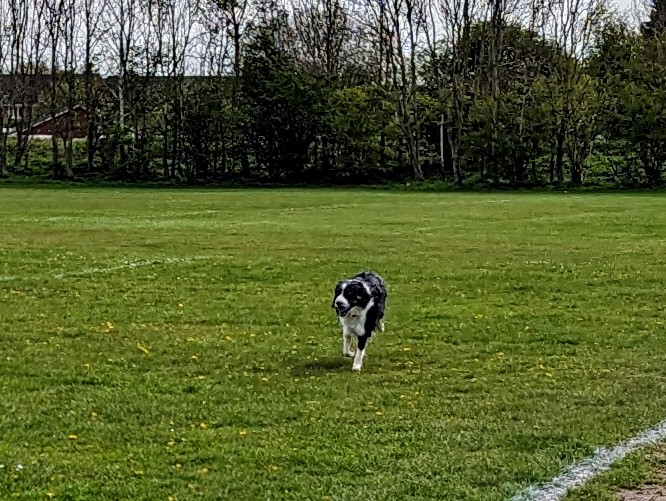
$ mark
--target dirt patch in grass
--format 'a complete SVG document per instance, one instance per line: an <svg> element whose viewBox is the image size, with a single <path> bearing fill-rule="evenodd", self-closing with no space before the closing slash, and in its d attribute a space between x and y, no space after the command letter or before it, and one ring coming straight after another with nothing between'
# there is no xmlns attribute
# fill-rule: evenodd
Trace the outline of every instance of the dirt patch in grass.
<svg viewBox="0 0 666 501"><path fill-rule="evenodd" d="M629 489L623 490L618 493L618 499L622 501L666 501L666 487L652 485L648 485L635 489Z"/></svg>
<svg viewBox="0 0 666 501"><path fill-rule="evenodd" d="M666 501L666 467L663 465L666 461L666 445L661 444L654 452L654 460L659 466L649 480L649 482L636 488L620 490L617 494L617 498L621 501Z"/></svg>

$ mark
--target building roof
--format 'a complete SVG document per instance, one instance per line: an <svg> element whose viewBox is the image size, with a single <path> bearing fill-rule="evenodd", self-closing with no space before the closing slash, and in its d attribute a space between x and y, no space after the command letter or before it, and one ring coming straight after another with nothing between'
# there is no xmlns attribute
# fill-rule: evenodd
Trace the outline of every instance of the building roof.
<svg viewBox="0 0 666 501"><path fill-rule="evenodd" d="M70 112L75 111L73 112L80 111L86 111L85 107L81 105L76 105L71 108L66 108L58 112L54 115L50 114L44 116L34 123L30 125L31 130L32 129L59 118L65 115Z"/></svg>
<svg viewBox="0 0 666 501"><path fill-rule="evenodd" d="M29 74L0 74L0 99L6 100L9 99L23 102L32 103L37 102L40 95L50 87L51 83L51 76L43 74L39 75Z"/></svg>

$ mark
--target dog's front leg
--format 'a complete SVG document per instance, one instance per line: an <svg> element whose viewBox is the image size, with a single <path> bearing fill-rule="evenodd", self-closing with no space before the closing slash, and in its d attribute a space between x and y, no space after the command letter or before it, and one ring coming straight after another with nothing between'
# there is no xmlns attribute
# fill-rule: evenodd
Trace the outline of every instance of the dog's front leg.
<svg viewBox="0 0 666 501"><path fill-rule="evenodd" d="M369 335L364 335L358 337L357 349L355 354L353 363L352 370L356 371L360 371L362 367L364 355L365 355L366 345L370 337Z"/></svg>
<svg viewBox="0 0 666 501"><path fill-rule="evenodd" d="M352 348L352 338L351 334L346 330L348 329L343 329L342 335L343 339L343 356L354 357L354 352Z"/></svg>

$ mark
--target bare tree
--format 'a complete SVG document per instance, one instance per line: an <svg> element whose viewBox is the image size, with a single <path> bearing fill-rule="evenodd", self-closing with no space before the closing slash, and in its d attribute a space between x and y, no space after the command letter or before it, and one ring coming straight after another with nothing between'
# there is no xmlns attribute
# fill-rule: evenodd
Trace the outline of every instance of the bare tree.
<svg viewBox="0 0 666 501"><path fill-rule="evenodd" d="M464 177L460 162L460 143L469 106L469 92L473 75L470 74L469 57L472 25L478 15L479 5L479 0L439 0L439 8L440 22L443 28L443 38L445 55L444 72L442 79L443 84L440 90L446 103L447 127L446 133L449 144L453 174L457 182L461 183Z"/></svg>
<svg viewBox="0 0 666 501"><path fill-rule="evenodd" d="M500 90L499 73L501 58L501 54L503 47L503 34L505 22L506 8L506 0L491 0L489 3L490 10L489 65L489 93L491 101L491 126L490 163L491 175L495 184L499 184L499 161L497 153L498 145L498 131L499 127L498 118L500 106L501 95Z"/></svg>
<svg viewBox="0 0 666 501"><path fill-rule="evenodd" d="M84 55L84 90L85 112L87 117L86 136L87 166L88 171L92 171L98 142L97 123L97 112L100 96L100 90L95 77L95 59L100 58L99 47L100 28L102 17L106 15L107 4L105 0L82 0L83 4Z"/></svg>
<svg viewBox="0 0 666 501"><path fill-rule="evenodd" d="M551 0L542 12L546 19L541 23L543 38L554 42L557 50L553 52L552 75L547 81L550 95L548 101L552 115L554 131L550 163L550 180L564 182L564 159L569 147L571 166L571 181L575 184L580 184L584 171L584 162L592 147L595 135L586 122L597 117L579 115L581 99L588 99L589 93L580 91L579 86L583 84L585 57L589 51L597 25L605 18L605 0ZM572 150L572 141L585 142L584 148Z"/></svg>
<svg viewBox="0 0 666 501"><path fill-rule="evenodd" d="M9 0L9 25L12 35L10 46L9 65L9 73L15 76L14 85L10 92L8 102L13 109L21 105L21 112L15 121L15 127L16 145L14 157L14 168L18 167L24 160L26 168L29 161L29 144L30 136L26 133L30 130L33 118L31 105L23 106L31 103L36 96L32 95L38 86L32 86L30 77L34 77L43 71L43 53L44 47L42 43L43 29L43 18L44 4L40 0L32 4L18 0Z"/></svg>
<svg viewBox="0 0 666 501"><path fill-rule="evenodd" d="M181 132L184 127L183 105L184 97L184 79L186 68L186 57L194 36L193 32L196 24L199 7L199 0L170 0L165 3L167 46L168 55L167 64L167 74L169 78L169 92L171 113L170 120L171 128L165 128L165 132L171 131L171 177L175 177L182 167L182 155ZM163 138L168 138L168 132Z"/></svg>
<svg viewBox="0 0 666 501"><path fill-rule="evenodd" d="M354 46L349 15L351 5L339 0L301 0L293 5L293 18L294 30L297 38L296 49L296 56L301 64L307 71L321 79L327 90L325 95L330 95L334 89L343 84L341 78ZM333 156L337 146L331 138L328 130L319 130L314 145L316 163L321 163L324 172L329 172L334 162Z"/></svg>
<svg viewBox="0 0 666 501"><path fill-rule="evenodd" d="M417 106L417 58L420 39L425 28L426 9L423 0L392 0L389 11L391 26L391 62L393 90L397 95L398 122L406 142L408 158L414 179L419 180L423 178L420 155L421 129L421 122Z"/></svg>
<svg viewBox="0 0 666 501"><path fill-rule="evenodd" d="M358 19L357 23L360 37L365 42L358 53L361 57L365 56L365 60L357 62L358 66L364 65L376 84L383 88L388 88L391 80L393 51L392 51L393 25L391 21L388 1L384 0L378 1L366 0L359 5ZM388 151L386 128L389 123L381 123L381 129L379 150L380 156L380 165L384 166L387 161L387 149Z"/></svg>
<svg viewBox="0 0 666 501"><path fill-rule="evenodd" d="M121 173L125 174L128 167L128 152L127 145L130 135L126 123L128 115L127 100L133 71L134 59L136 55L136 34L139 12L139 0L109 0L107 5L106 14L100 21L104 36L103 40L107 55L107 70L115 75L114 79L110 81L109 90L117 104L117 133L119 158Z"/></svg>
<svg viewBox="0 0 666 501"><path fill-rule="evenodd" d="M231 41L233 57L232 69L233 75L231 95L231 114L235 121L232 125L237 131L241 124L237 120L240 114L239 109L239 99L242 65L243 41L247 27L252 20L250 13L252 6L250 0L214 0L223 13L225 30ZM250 164L248 156L248 147L244 136L232 133L230 136L232 149L234 157L240 160L242 177L250 177Z"/></svg>
<svg viewBox="0 0 666 501"><path fill-rule="evenodd" d="M45 8L46 20L46 27L48 35L50 58L50 72L51 82L48 105L50 117L57 130L58 127L57 114L59 110L59 99L58 92L60 83L60 79L58 73L58 54L63 33L64 19L66 15L66 5L65 0L43 0L43 4ZM62 168L60 160L59 133L54 133L60 131L54 131L51 137L52 149L52 158L53 176L57 179L63 176Z"/></svg>
<svg viewBox="0 0 666 501"><path fill-rule="evenodd" d="M7 67L12 43L13 34L11 30L10 11L8 3L2 1L0 4L0 70L4 71ZM7 163L7 156L8 118L4 107L9 104L10 93L8 88L2 88L0 91L0 176L4 177L9 174Z"/></svg>
<svg viewBox="0 0 666 501"><path fill-rule="evenodd" d="M349 17L350 6L339 0L301 0L293 4L294 25L298 43L299 59L309 70L329 80L335 79L341 75L351 44L351 29Z"/></svg>
<svg viewBox="0 0 666 501"><path fill-rule="evenodd" d="M65 159L65 177L69 178L73 178L73 140L75 113L75 107L77 96L77 87L78 83L76 79L77 58L76 47L76 35L77 9L76 0L64 0L64 12L62 28L62 36L63 83L62 87L64 95L63 101L65 105L64 128L62 131L62 137L64 145Z"/></svg>

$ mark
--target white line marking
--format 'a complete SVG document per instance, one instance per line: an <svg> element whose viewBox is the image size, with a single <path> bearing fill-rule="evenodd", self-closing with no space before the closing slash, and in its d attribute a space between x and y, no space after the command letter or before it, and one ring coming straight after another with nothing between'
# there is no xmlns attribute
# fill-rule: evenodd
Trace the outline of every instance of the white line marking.
<svg viewBox="0 0 666 501"><path fill-rule="evenodd" d="M87 268L73 271L23 277L17 276L7 276L9 275L0 276L0 282L5 282L19 280L41 280L50 278L61 279L67 276L82 276L91 274L104 273L116 271L123 269L133 269L148 266L154 266L164 264L169 264L188 263L222 257L224 256L195 256L186 258L158 258L149 260L137 261L126 261L119 265L104 267Z"/></svg>
<svg viewBox="0 0 666 501"><path fill-rule="evenodd" d="M582 486L596 476L610 469L611 465L615 462L622 459L629 454L645 446L657 444L666 438L666 419L653 427L644 431L627 441L609 449L605 447L598 448L592 455L569 467L565 472L543 485L530 487L512 496L511 501L558 501L564 498L569 491Z"/></svg>

